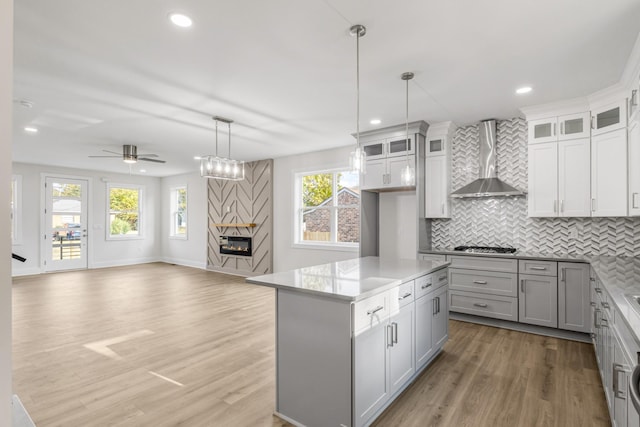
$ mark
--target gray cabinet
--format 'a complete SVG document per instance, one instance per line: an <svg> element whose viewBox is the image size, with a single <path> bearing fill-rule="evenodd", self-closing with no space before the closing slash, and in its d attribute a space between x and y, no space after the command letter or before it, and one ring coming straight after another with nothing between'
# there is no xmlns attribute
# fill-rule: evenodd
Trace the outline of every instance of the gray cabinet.
<svg viewBox="0 0 640 427"><path fill-rule="evenodd" d="M392 394L401 389L404 384L411 378L415 371L414 334L414 304L408 304L400 309L400 312L391 318L388 326L387 345L389 352L388 356L389 362L389 382Z"/></svg>
<svg viewBox="0 0 640 427"><path fill-rule="evenodd" d="M388 353L387 349L388 341L388 324L384 323L376 326L355 337L354 362L354 382L355 420L357 426L364 425L387 401L390 395L390 390L388 378Z"/></svg>
<svg viewBox="0 0 640 427"><path fill-rule="evenodd" d="M415 323L415 361L417 369L424 366L442 347L446 342L448 338L448 287L446 279L443 275L437 273L431 277L431 281L424 283L416 279L416 291L415 314L416 318ZM429 285L430 282L434 284L425 288L429 290L429 293L424 293L423 286ZM423 290L422 294L418 291Z"/></svg>
<svg viewBox="0 0 640 427"><path fill-rule="evenodd" d="M557 314L557 307L558 287L557 278L549 276L527 275L519 275L519 322L550 327L558 327Z"/></svg>
<svg viewBox="0 0 640 427"><path fill-rule="evenodd" d="M612 364L611 368L612 384L611 396L613 401L611 407L613 411L612 417L614 421L614 426L619 427L623 427L627 426L628 400L628 389L631 371L632 362L627 357L623 348L623 344L614 332L612 335Z"/></svg>
<svg viewBox="0 0 640 427"><path fill-rule="evenodd" d="M558 328L562 329L588 333L590 330L590 302L589 273L590 269L588 264L580 263L572 263L560 262L558 265L559 274L558 289Z"/></svg>
<svg viewBox="0 0 640 427"><path fill-rule="evenodd" d="M440 348L444 345L448 338L448 287L446 286L435 291L432 300L433 311L432 330L433 348Z"/></svg>
<svg viewBox="0 0 640 427"><path fill-rule="evenodd" d="M420 367L426 364L430 359L434 353L433 340L432 334L433 312L432 308L433 304L430 298L424 296L417 299L415 303L415 324L416 328L415 333L416 341L415 339L416 366Z"/></svg>

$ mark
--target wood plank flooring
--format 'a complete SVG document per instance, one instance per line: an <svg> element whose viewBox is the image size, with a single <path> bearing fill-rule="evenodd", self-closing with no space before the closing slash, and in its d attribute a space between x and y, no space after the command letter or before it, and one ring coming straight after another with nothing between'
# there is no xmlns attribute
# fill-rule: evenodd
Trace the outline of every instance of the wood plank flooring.
<svg viewBox="0 0 640 427"><path fill-rule="evenodd" d="M13 359L14 389L38 426L290 426L273 415L275 397L274 342L274 290L246 284L242 278L161 263L41 275L13 279ZM376 422L376 426L595 426L610 424L591 345L466 323L450 321L450 340L437 360Z"/></svg>

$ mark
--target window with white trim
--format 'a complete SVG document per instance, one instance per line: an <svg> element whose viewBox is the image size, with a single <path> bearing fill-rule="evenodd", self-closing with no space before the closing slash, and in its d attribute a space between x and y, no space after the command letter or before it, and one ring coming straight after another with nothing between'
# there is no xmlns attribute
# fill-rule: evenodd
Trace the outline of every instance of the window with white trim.
<svg viewBox="0 0 640 427"><path fill-rule="evenodd" d="M21 228L21 221L20 221L22 212L21 205L21 199L22 177L19 175L12 175L11 186L11 239L13 245L21 244L22 237Z"/></svg>
<svg viewBox="0 0 640 427"><path fill-rule="evenodd" d="M295 244L331 246L337 248L353 249L358 247L360 232L360 203L359 176L349 171L341 170L296 174L295 185L296 200Z"/></svg>
<svg viewBox="0 0 640 427"><path fill-rule="evenodd" d="M141 207L143 203L143 186L121 184L107 184L107 239L117 239L138 238L142 237L142 211Z"/></svg>
<svg viewBox="0 0 640 427"><path fill-rule="evenodd" d="M170 237L187 239L187 186L178 186L170 189L170 214L171 218L170 233Z"/></svg>

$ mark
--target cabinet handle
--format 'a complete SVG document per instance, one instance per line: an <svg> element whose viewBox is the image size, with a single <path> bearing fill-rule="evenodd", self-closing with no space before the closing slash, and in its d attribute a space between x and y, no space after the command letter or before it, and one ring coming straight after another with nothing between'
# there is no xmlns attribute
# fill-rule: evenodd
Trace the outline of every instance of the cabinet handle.
<svg viewBox="0 0 640 427"><path fill-rule="evenodd" d="M484 281L474 280L473 283L476 284L486 285L487 283L487 281Z"/></svg>
<svg viewBox="0 0 640 427"><path fill-rule="evenodd" d="M398 335L397 331L398 325L396 322L393 322L392 325L392 344L397 344L398 342Z"/></svg>
<svg viewBox="0 0 640 427"><path fill-rule="evenodd" d="M636 106L638 105L637 100L637 94L638 90L634 89L633 91L632 89L631 101L630 99L631 105L632 106Z"/></svg>
<svg viewBox="0 0 640 427"><path fill-rule="evenodd" d="M439 314L440 312L440 297L436 297L437 303L437 307L436 314Z"/></svg>
<svg viewBox="0 0 640 427"><path fill-rule="evenodd" d="M562 198L560 201L560 213L564 213L564 202L563 204L564 200Z"/></svg>
<svg viewBox="0 0 640 427"><path fill-rule="evenodd" d="M603 327L609 328L608 321L607 319L600 319L600 326Z"/></svg>
<svg viewBox="0 0 640 427"><path fill-rule="evenodd" d="M600 324L598 321L598 314L600 313L600 309L597 309L597 307L594 311L594 327L595 329L599 329L600 328Z"/></svg>
<svg viewBox="0 0 640 427"><path fill-rule="evenodd" d="M590 282L595 282L595 278L593 277L591 277L589 278Z"/></svg>
<svg viewBox="0 0 640 427"><path fill-rule="evenodd" d="M533 267L529 267L531 270L544 271L548 269L546 267L542 267L532 266Z"/></svg>
<svg viewBox="0 0 640 427"><path fill-rule="evenodd" d="M623 364L613 363L613 388L615 397L624 400L626 400L627 395L625 390L619 390L619 373L626 373L630 371Z"/></svg>
<svg viewBox="0 0 640 427"><path fill-rule="evenodd" d="M407 293L402 296L398 298L398 300L402 300L407 298L411 296L413 294L411 293Z"/></svg>
<svg viewBox="0 0 640 427"><path fill-rule="evenodd" d="M556 213L557 211L557 200L554 200L553 203L553 213Z"/></svg>
<svg viewBox="0 0 640 427"><path fill-rule="evenodd" d="M606 302L601 302L601 306L606 309L610 309L610 305Z"/></svg>
<svg viewBox="0 0 640 427"><path fill-rule="evenodd" d="M594 122L595 116L591 116L591 129L595 129Z"/></svg>
<svg viewBox="0 0 640 427"><path fill-rule="evenodd" d="M384 306L379 306L371 310L367 311L367 315L372 315L379 311L384 309Z"/></svg>
<svg viewBox="0 0 640 427"><path fill-rule="evenodd" d="M636 193L632 193L632 207L634 208L638 208L637 199L637 197L639 193L635 192Z"/></svg>
<svg viewBox="0 0 640 427"><path fill-rule="evenodd" d="M591 211L594 212L595 212L595 198L592 198L591 201Z"/></svg>
<svg viewBox="0 0 640 427"><path fill-rule="evenodd" d="M561 271L560 280L563 282L567 281L566 280L565 274L566 274L565 272L565 268L561 268L560 273Z"/></svg>
<svg viewBox="0 0 640 427"><path fill-rule="evenodd" d="M421 286L421 289L425 289L431 286L433 284L430 282L427 283Z"/></svg>
<svg viewBox="0 0 640 427"><path fill-rule="evenodd" d="M553 135L556 136L556 123L554 123L553 126Z"/></svg>
<svg viewBox="0 0 640 427"><path fill-rule="evenodd" d="M445 274L441 275L438 278L439 281L441 281L447 278L447 275Z"/></svg>
<svg viewBox="0 0 640 427"><path fill-rule="evenodd" d="M521 279L521 292L524 293L525 293L525 279Z"/></svg>
<svg viewBox="0 0 640 427"><path fill-rule="evenodd" d="M392 347L393 345L393 334L392 327L391 325L387 325L387 347Z"/></svg>
<svg viewBox="0 0 640 427"><path fill-rule="evenodd" d="M601 288L596 288L594 289L596 293L601 294L602 292Z"/></svg>
<svg viewBox="0 0 640 427"><path fill-rule="evenodd" d="M563 135L564 135L564 122L565 121L561 122L560 127L560 134Z"/></svg>
<svg viewBox="0 0 640 427"><path fill-rule="evenodd" d="M487 308L487 304L481 303L474 303L473 305L477 307L483 308Z"/></svg>
<svg viewBox="0 0 640 427"><path fill-rule="evenodd" d="M595 307L598 305L594 302L590 302L590 306Z"/></svg>

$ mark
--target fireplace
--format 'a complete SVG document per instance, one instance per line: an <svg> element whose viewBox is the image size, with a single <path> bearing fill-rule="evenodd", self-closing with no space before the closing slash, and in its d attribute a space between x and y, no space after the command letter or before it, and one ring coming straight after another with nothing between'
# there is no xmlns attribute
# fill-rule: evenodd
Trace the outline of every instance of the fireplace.
<svg viewBox="0 0 640 427"><path fill-rule="evenodd" d="M220 252L222 254L226 254L242 256L252 256L252 237L234 236L220 236L219 242Z"/></svg>

